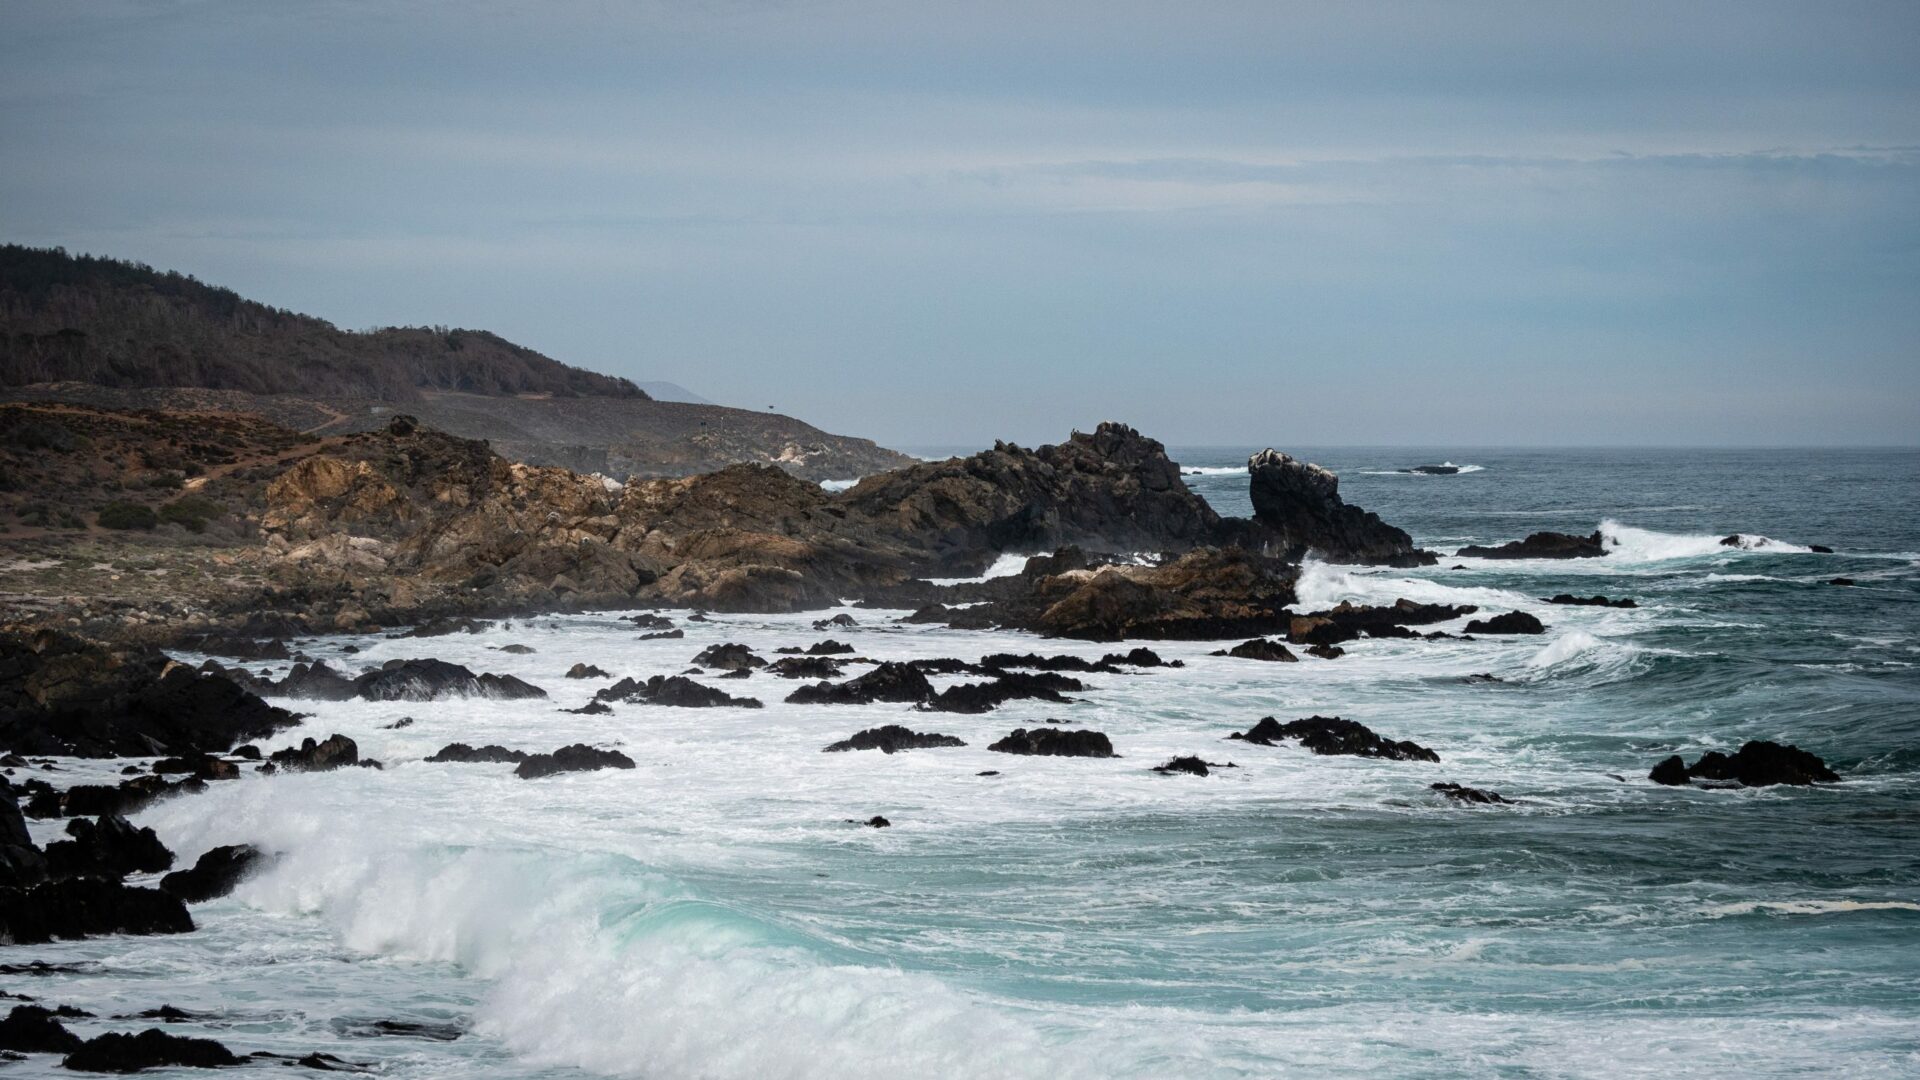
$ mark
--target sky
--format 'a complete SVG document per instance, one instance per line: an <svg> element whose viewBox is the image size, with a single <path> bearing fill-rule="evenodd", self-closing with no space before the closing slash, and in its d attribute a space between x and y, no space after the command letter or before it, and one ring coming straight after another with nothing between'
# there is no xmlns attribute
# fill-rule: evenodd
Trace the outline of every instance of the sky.
<svg viewBox="0 0 1920 1080"><path fill-rule="evenodd" d="M1040 443L1117 418L1173 445L1816 445L1920 443L1920 3L1901 1L1131 3L1127 0L941 4L719 0L707 3L141 0L0 0L0 239L138 259L353 328L425 323L485 328L580 367L681 384L718 402L779 411L896 446Z"/></svg>

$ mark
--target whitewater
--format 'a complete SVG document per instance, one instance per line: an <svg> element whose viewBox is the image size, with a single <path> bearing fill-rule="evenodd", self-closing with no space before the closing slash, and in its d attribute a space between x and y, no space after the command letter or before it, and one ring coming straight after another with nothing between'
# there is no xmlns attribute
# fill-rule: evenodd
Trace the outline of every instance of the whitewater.
<svg viewBox="0 0 1920 1080"><path fill-rule="evenodd" d="M794 706L780 700L801 683L770 675L703 682L766 702L761 711L619 706L611 717L567 714L615 678L681 672L706 645L739 641L763 656L832 636L874 661L1034 651L1096 658L1116 647L907 624L872 608L678 622L684 639L646 641L616 613L515 620L485 633L421 639L321 637L298 648L346 670L427 655L530 681L548 701L285 702L310 717L264 750L339 731L386 767L240 779L139 813L186 865L214 845L249 842L280 855L230 896L195 908L196 934L11 948L7 962L65 965L49 975L6 974L0 986L110 1016L168 1004L207 1015L173 1030L219 1038L240 1050L327 1051L398 1077L1081 1077L1915 1075L1920 1060L1920 537L1914 534L1920 454L1469 451L1301 452L1341 472L1343 492L1443 554L1417 570L1306 565L1297 609L1408 599L1533 612L1550 627L1543 637L1355 641L1341 659L1272 664L1209 655L1221 642L1141 642L1185 667L1091 676L1072 705L1016 701L984 715L914 714L907 705ZM1653 786L1645 774L1663 756L1733 749L1750 737L1797 743L1831 762L1845 780L1821 789L1714 791ZM1224 740L1267 714L1285 719L1339 715L1437 750L1439 764L1327 757ZM543 751L577 741L620 748L637 768L521 781L509 765L424 762L452 741ZM1602 532L1608 557L1567 562L1455 559L1453 547L1513 539L1537 527ZM1110 735L1117 759L1025 758L985 750L1008 731L1055 721ZM1244 451L1175 450L1190 483L1225 514L1246 514ZM827 743L887 722L964 738L961 749L822 754ZM1512 807L1456 807L1427 789L1438 780L1491 788L1519 801ZM1150 767L1184 753L1225 764L1207 777L1157 775ZM121 764L61 760L62 782L113 781ZM1553 606L1557 592L1634 597L1635 609ZM1392 472L1411 463L1466 459L1485 467L1444 477ZM370 1034L378 1021L405 1021L434 1037ZM564 679L575 662L604 667L609 679ZM816 632L811 622L839 612L859 625ZM81 1035L115 1025L72 1020Z"/></svg>

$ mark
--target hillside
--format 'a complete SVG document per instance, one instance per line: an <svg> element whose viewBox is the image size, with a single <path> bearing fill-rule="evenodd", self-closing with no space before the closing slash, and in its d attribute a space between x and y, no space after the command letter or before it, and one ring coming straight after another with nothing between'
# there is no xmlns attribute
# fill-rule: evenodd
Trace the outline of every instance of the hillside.
<svg viewBox="0 0 1920 1080"><path fill-rule="evenodd" d="M419 327L346 332L321 319L249 301L231 290L131 262L14 245L0 246L0 398L69 402L108 408L233 412L263 416L295 431L341 434L380 427L397 410L417 415L431 426L463 437L486 439L510 459L620 475L673 476L702 472L745 461L772 463L811 479L844 479L900 465L912 460L862 439L836 436L789 417L704 404L655 401L631 381L572 367L484 331Z"/></svg>

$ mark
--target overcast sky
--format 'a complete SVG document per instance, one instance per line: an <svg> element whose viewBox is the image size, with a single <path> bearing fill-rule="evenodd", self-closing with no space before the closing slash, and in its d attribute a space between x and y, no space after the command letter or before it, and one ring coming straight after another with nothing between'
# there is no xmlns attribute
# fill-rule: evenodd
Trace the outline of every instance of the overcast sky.
<svg viewBox="0 0 1920 1080"><path fill-rule="evenodd" d="M1885 2L1131 3L1120 0L1003 3L231 2L0 2L0 238L139 259L348 326L447 324L490 329L565 361L644 380L672 380L721 403L766 407L897 445L1049 441L1114 417L1174 444L1920 443L1920 2Z"/></svg>

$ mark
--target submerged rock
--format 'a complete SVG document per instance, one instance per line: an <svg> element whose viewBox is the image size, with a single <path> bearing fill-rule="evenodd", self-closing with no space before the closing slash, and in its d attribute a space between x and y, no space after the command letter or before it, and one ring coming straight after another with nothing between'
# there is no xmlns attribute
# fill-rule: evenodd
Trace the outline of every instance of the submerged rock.
<svg viewBox="0 0 1920 1080"><path fill-rule="evenodd" d="M1272 747L1284 739L1295 739L1304 748L1321 755L1344 755L1393 760L1416 760L1438 762L1440 758L1435 752L1410 741L1385 739L1358 722L1336 717L1323 717L1318 715L1282 724L1273 717L1264 717L1247 732L1230 734L1228 738Z"/></svg>
<svg viewBox="0 0 1920 1080"><path fill-rule="evenodd" d="M593 771L611 768L618 769L633 769L635 765L631 758L617 751L599 749L582 744L574 744L549 753L529 756L516 767L515 774L524 779L540 778L564 772Z"/></svg>
<svg viewBox="0 0 1920 1080"><path fill-rule="evenodd" d="M817 631L821 631L838 628L852 628L859 624L850 614L842 613L831 617L813 621L812 628Z"/></svg>
<svg viewBox="0 0 1920 1080"><path fill-rule="evenodd" d="M840 752L858 750L878 749L888 754L911 749L950 747L962 747L968 744L958 738L936 733L918 733L900 725L887 725L882 727L863 730L848 738L824 747L825 752Z"/></svg>
<svg viewBox="0 0 1920 1080"><path fill-rule="evenodd" d="M1733 756L1710 750L1689 767L1679 755L1663 760L1648 775L1654 782L1671 786L1683 785L1695 780L1713 781L1751 787L1839 782L1841 778L1818 756L1792 745L1783 746L1771 741L1748 741Z"/></svg>
<svg viewBox="0 0 1920 1080"><path fill-rule="evenodd" d="M1613 599L1600 595L1584 598L1565 593L1561 593L1545 600L1549 603L1564 605L1607 607L1611 608L1632 609L1638 606L1634 600L1626 598Z"/></svg>
<svg viewBox="0 0 1920 1080"><path fill-rule="evenodd" d="M247 877L257 869L264 859L264 853L251 844L217 846L203 854L191 868L167 874L160 882L160 889L189 903L199 903L228 895Z"/></svg>
<svg viewBox="0 0 1920 1080"><path fill-rule="evenodd" d="M1117 756L1107 735L1088 729L1037 728L1033 729L1017 729L988 747L989 751L1023 755L1109 758Z"/></svg>
<svg viewBox="0 0 1920 1080"><path fill-rule="evenodd" d="M1154 767L1152 771L1165 775L1180 773L1205 777L1210 775L1210 769L1237 767L1230 763L1219 763L1207 762L1197 756L1175 756L1162 765Z"/></svg>
<svg viewBox="0 0 1920 1080"><path fill-rule="evenodd" d="M1535 635L1544 633L1546 628L1537 617L1525 612L1513 611L1482 620L1478 619L1469 621L1464 629L1467 634L1509 635Z"/></svg>
<svg viewBox="0 0 1920 1080"><path fill-rule="evenodd" d="M1443 782L1430 784L1430 790L1437 792L1456 802L1474 804L1511 804L1512 800L1507 799L1495 792L1489 790L1473 788L1450 782Z"/></svg>
<svg viewBox="0 0 1920 1080"><path fill-rule="evenodd" d="M1600 557L1607 555L1601 532L1597 530L1586 537L1549 531L1536 532L1523 539L1496 546L1469 545L1458 550L1456 556L1492 559L1562 559Z"/></svg>
<svg viewBox="0 0 1920 1080"><path fill-rule="evenodd" d="M576 663L566 672L564 677L571 679L606 678L611 677L609 673L598 667L582 663Z"/></svg>

